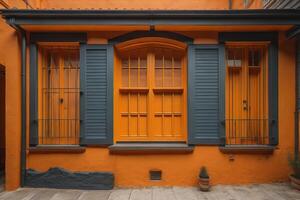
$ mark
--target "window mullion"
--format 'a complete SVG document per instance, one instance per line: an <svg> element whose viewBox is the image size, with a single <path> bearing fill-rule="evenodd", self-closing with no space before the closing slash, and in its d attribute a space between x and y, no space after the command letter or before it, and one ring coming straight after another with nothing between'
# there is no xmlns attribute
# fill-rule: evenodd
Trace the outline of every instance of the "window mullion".
<svg viewBox="0 0 300 200"><path fill-rule="evenodd" d="M150 126L148 125L156 119L154 119L155 115L154 106L151 105L151 102L154 102L154 96L153 89L155 86L155 57L153 53L148 53L147 56L147 67L148 73L147 75L149 92L148 95L147 108L148 112L147 123L148 124L147 128L148 128L147 132L149 140L155 138L155 134L153 130L153 126Z"/></svg>

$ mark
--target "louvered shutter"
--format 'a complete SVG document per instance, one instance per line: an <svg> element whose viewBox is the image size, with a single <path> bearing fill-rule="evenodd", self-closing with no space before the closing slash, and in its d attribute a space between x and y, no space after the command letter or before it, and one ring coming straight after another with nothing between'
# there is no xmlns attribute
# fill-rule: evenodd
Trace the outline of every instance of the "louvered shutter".
<svg viewBox="0 0 300 200"><path fill-rule="evenodd" d="M222 122L224 119L224 83L224 64L223 66L224 48L220 45L192 45L189 47L188 79L188 110L189 144L220 144L224 129Z"/></svg>
<svg viewBox="0 0 300 200"><path fill-rule="evenodd" d="M113 96L113 48L109 45L81 45L81 54L80 58L81 68L81 107L80 111L81 115L81 145L108 145L112 144L112 137L113 132L112 128Z"/></svg>

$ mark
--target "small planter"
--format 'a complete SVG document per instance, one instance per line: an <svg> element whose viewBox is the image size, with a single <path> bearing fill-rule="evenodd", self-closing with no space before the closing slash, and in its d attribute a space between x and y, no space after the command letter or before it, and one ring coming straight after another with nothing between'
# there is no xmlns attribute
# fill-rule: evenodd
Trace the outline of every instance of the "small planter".
<svg viewBox="0 0 300 200"><path fill-rule="evenodd" d="M206 192L210 190L210 182L209 178L199 178L199 189L202 191Z"/></svg>
<svg viewBox="0 0 300 200"><path fill-rule="evenodd" d="M210 190L210 179L208 175L207 171L205 167L202 167L200 171L199 178L199 187L200 191L206 192Z"/></svg>
<svg viewBox="0 0 300 200"><path fill-rule="evenodd" d="M292 168L293 168L293 172L294 172L293 174L289 176L291 182L291 186L295 188L296 189L300 190L300 159L298 155L296 155L293 157L289 155L289 163Z"/></svg>
<svg viewBox="0 0 300 200"><path fill-rule="evenodd" d="M300 179L299 179L292 175L289 176L291 182L291 186L296 189L299 190L300 190Z"/></svg>

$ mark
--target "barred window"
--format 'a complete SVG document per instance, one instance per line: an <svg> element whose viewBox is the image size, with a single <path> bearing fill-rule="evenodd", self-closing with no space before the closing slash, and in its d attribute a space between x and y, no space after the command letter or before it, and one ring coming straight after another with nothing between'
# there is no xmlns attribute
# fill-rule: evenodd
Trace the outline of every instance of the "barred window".
<svg viewBox="0 0 300 200"><path fill-rule="evenodd" d="M38 84L39 92L38 90L39 98L38 104L39 110L38 130L39 138L39 144L53 145L62 144L79 144L80 122L80 77L79 54L79 48L74 46L59 46L55 47L45 46L41 46L39 53L39 74L38 78L39 86Z"/></svg>

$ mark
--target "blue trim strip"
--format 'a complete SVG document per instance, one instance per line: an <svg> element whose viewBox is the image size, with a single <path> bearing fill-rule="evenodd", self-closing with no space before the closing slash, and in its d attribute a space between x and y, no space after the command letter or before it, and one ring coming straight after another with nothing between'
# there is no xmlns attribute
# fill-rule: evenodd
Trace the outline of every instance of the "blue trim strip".
<svg viewBox="0 0 300 200"><path fill-rule="evenodd" d="M85 77L86 69L86 45L87 44L84 43L80 44L80 144L83 144L84 142L85 130L85 103L86 105L85 99L86 87L85 85L86 81Z"/></svg>
<svg viewBox="0 0 300 200"><path fill-rule="evenodd" d="M220 44L219 47L219 123L219 129L220 143L223 145L225 145L226 140L225 125L225 79L226 75L225 58L225 48L224 44Z"/></svg>
<svg viewBox="0 0 300 200"><path fill-rule="evenodd" d="M114 24L117 25L127 24L136 25L161 25L165 24L172 25L239 25L287 25L285 24L296 25L300 24L300 11L296 9L279 9L273 10L267 9L254 10L250 9L246 10L37 10L15 9L2 9L0 12L5 19L11 24L22 25L26 24L43 25L57 25L61 24L76 25L80 24L85 25L105 24L110 25Z"/></svg>
<svg viewBox="0 0 300 200"><path fill-rule="evenodd" d="M30 146L36 146L38 143L38 95L38 79L37 74L38 76L38 71L37 62L38 64L37 55L38 51L37 46L36 44L32 43L30 45Z"/></svg>
<svg viewBox="0 0 300 200"><path fill-rule="evenodd" d="M35 32L30 34L30 42L34 43L35 42L79 42L83 43L87 41L87 33L79 32Z"/></svg>
<svg viewBox="0 0 300 200"><path fill-rule="evenodd" d="M114 120L113 115L113 107L114 103L113 93L114 83L113 79L114 67L114 49L113 45L108 45L107 50L107 112L107 140L106 144L113 144L113 136L114 132L113 127Z"/></svg>

